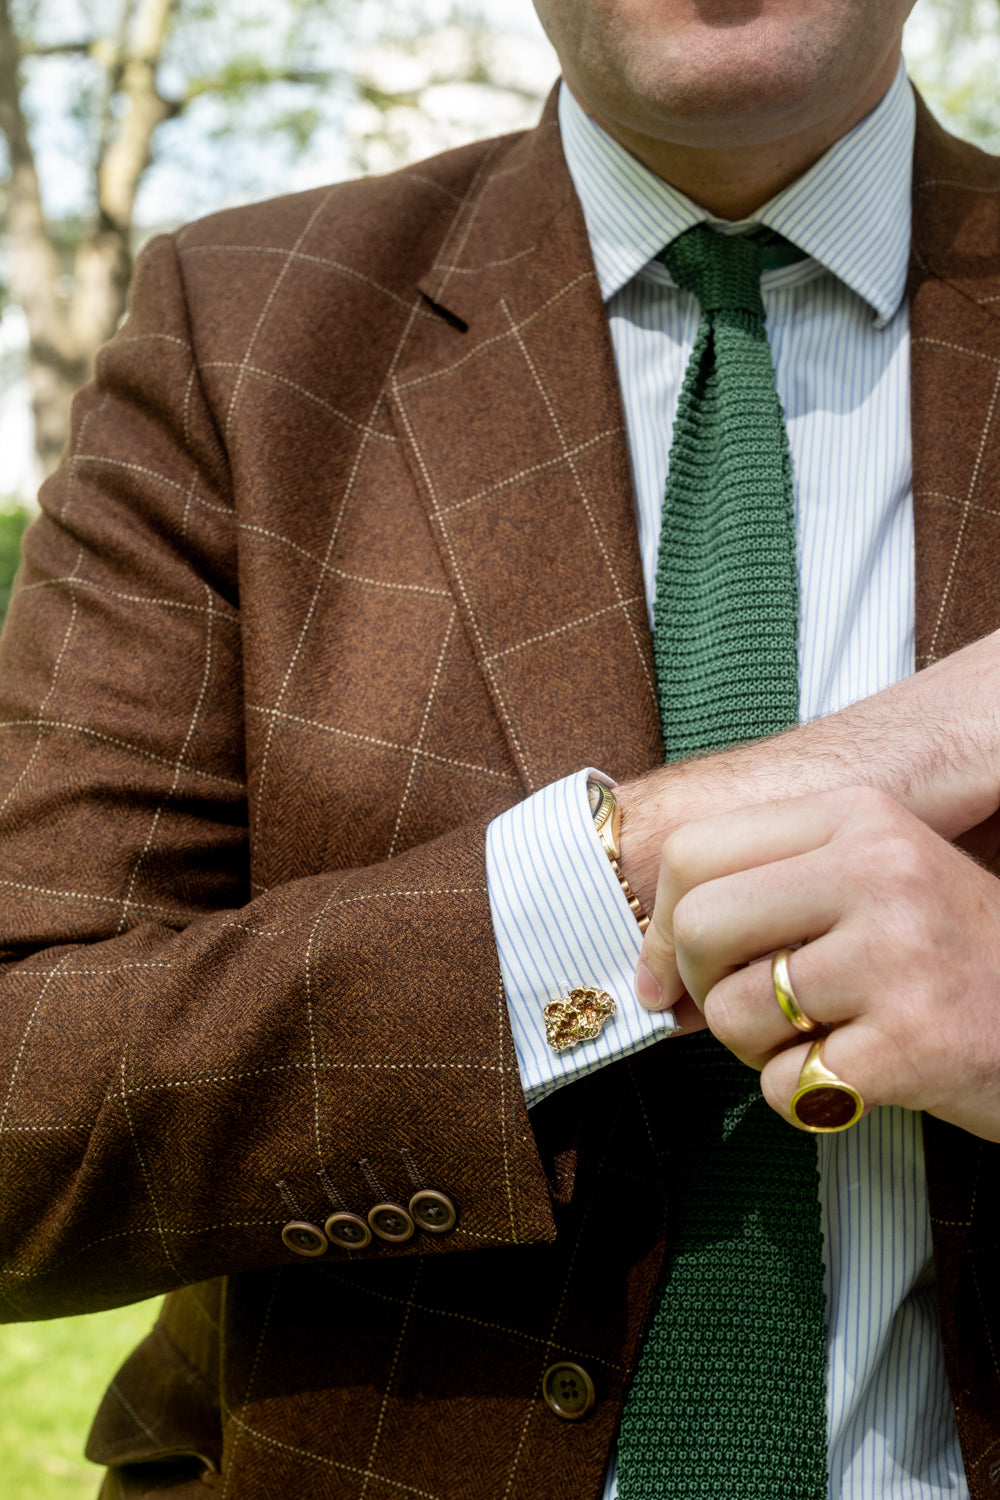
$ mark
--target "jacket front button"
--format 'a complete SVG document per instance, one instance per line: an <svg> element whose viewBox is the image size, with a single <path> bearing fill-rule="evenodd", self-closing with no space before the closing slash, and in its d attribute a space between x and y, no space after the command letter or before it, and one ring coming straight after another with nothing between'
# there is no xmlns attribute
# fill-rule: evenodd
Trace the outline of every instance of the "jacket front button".
<svg viewBox="0 0 1000 1500"><path fill-rule="evenodd" d="M454 1204L448 1196L434 1189L421 1189L409 1199L409 1213L417 1225L424 1231L434 1234L444 1234L453 1229L457 1219L457 1212Z"/></svg>
<svg viewBox="0 0 1000 1500"><path fill-rule="evenodd" d="M344 1211L332 1214L327 1220L324 1227L326 1235L332 1243L340 1248L351 1251L365 1248L372 1241L372 1233L365 1221L355 1214Z"/></svg>
<svg viewBox="0 0 1000 1500"><path fill-rule="evenodd" d="M407 1241L414 1233L415 1227L414 1222L407 1210L398 1204L384 1202L375 1205L368 1213L368 1222L374 1234L383 1240L392 1243L401 1243Z"/></svg>
<svg viewBox="0 0 1000 1500"><path fill-rule="evenodd" d="M587 1414L595 1403L595 1389L591 1377L580 1365L570 1362L559 1362L549 1367L543 1375L542 1392L545 1401L554 1414L564 1420L571 1421L579 1420Z"/></svg>
<svg viewBox="0 0 1000 1500"><path fill-rule="evenodd" d="M318 1226L304 1221L291 1221L283 1228L281 1237L287 1248L300 1255L312 1258L323 1255L329 1246L326 1236Z"/></svg>

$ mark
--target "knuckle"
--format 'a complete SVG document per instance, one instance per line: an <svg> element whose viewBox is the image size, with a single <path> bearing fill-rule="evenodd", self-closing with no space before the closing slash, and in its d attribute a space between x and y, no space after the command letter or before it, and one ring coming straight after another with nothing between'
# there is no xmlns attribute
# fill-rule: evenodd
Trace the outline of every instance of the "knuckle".
<svg viewBox="0 0 1000 1500"><path fill-rule="evenodd" d="M705 916L697 890L681 898L674 910L673 919L673 934L675 946L683 949L690 953L697 953L700 949L705 928Z"/></svg>
<svg viewBox="0 0 1000 1500"><path fill-rule="evenodd" d="M672 959L674 948L674 938L671 930L663 928L655 910L653 918L643 938L642 957L645 962L654 964Z"/></svg>
<svg viewBox="0 0 1000 1500"><path fill-rule="evenodd" d="M876 841L872 851L872 858L885 888L898 891L905 891L924 886L933 876L933 863L928 849L921 841L895 834L887 834Z"/></svg>
<svg viewBox="0 0 1000 1500"><path fill-rule="evenodd" d="M760 1083L761 1091L767 1104L776 1112L788 1118L787 1097L783 1097L777 1075L777 1070L771 1063L762 1070Z"/></svg>
<svg viewBox="0 0 1000 1500"><path fill-rule="evenodd" d="M725 986L715 986L705 998L703 1007L705 1019L716 1038L729 1048L734 1049L741 1039L741 1021L739 1012L730 1002L730 998Z"/></svg>
<svg viewBox="0 0 1000 1500"><path fill-rule="evenodd" d="M887 793L877 787L869 785L858 785L844 790L844 803L854 818L860 821L892 824L901 810L900 805Z"/></svg>
<svg viewBox="0 0 1000 1500"><path fill-rule="evenodd" d="M840 849L841 867L845 874L859 883L859 888L880 899L885 899L893 895L913 894L941 879L934 849L918 831L900 827L884 826L860 830L855 837L844 842Z"/></svg>
<svg viewBox="0 0 1000 1500"><path fill-rule="evenodd" d="M661 852L661 869L671 876L676 884L685 884L687 875L691 868L694 852L693 838L688 828L684 827L671 833L663 844Z"/></svg>

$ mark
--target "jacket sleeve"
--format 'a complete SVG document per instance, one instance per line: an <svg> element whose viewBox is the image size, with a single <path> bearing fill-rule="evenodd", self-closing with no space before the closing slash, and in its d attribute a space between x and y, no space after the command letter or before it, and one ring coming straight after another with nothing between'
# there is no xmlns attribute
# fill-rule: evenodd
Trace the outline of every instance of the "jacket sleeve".
<svg viewBox="0 0 1000 1500"><path fill-rule="evenodd" d="M0 1301L6 1319L51 1316L112 1305L213 1276L297 1260L281 1233L293 1218L321 1225L339 1206L364 1218L379 1199L406 1205L419 1184L446 1194L459 1208L455 1229L325 1254L371 1257L448 1252L552 1238L551 1189L528 1122L510 1035L487 898L483 818L372 866L321 871L268 888L254 884L252 799L247 806L238 542L227 448L200 385L173 243L161 239L142 258L128 323L100 358L96 382L77 399L70 453L44 491L0 649ZM331 788L332 815L350 822L350 796ZM311 830L296 824L284 836L308 842Z"/></svg>

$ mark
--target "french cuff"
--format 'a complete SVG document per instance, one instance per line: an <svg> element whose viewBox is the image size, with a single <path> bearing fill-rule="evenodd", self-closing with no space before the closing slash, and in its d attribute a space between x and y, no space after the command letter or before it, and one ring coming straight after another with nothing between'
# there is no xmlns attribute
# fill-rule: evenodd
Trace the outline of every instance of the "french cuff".
<svg viewBox="0 0 1000 1500"><path fill-rule="evenodd" d="M638 925L593 826L586 787L589 776L613 786L611 779L589 767L542 789L494 820L487 829L486 854L489 900L522 1084L529 1107L561 1086L641 1049L677 1030L672 1012L649 1013L637 1003L632 981L642 942ZM599 1035L557 1052L547 1042L544 1007L580 988L603 992L614 1000L615 1014L605 1021Z"/></svg>

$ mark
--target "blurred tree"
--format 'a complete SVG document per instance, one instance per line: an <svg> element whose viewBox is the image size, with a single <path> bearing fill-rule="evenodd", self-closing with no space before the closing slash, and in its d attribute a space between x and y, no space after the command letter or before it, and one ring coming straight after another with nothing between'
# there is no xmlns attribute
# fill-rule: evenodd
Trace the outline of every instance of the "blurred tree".
<svg viewBox="0 0 1000 1500"><path fill-rule="evenodd" d="M151 162L158 130L209 92L232 102L274 83L329 86L331 70L314 68L309 57L311 23L324 9L323 0L285 0L280 21L272 17L265 50L239 51L244 29L239 18L219 14L239 7L179 0L0 0L0 136L6 142L8 171L5 189L6 278L9 297L25 311L29 333L29 366L38 456L45 471L54 465L66 440L70 397L89 372L96 350L114 331L122 315L131 268L134 215L140 184ZM47 214L36 137L60 115L71 132L89 185L79 215L68 219ZM304 114L286 110L277 127L294 133L309 129L308 99ZM220 47L220 21L228 21L228 47ZM350 0L339 0L337 11L342 20Z"/></svg>
<svg viewBox="0 0 1000 1500"><path fill-rule="evenodd" d="M938 118L951 130L994 152L1000 150L1000 95L995 84L1000 63L1000 5L997 0L918 0L907 30L906 53L910 73Z"/></svg>
<svg viewBox="0 0 1000 1500"><path fill-rule="evenodd" d="M356 97L342 121L354 168L362 172L386 172L408 162L491 133L521 129L536 122L542 100L558 73L558 63L539 26L534 34L509 30L487 22L481 9L456 12L440 24L428 25L415 7L409 28L357 50L352 63Z"/></svg>
<svg viewBox="0 0 1000 1500"><path fill-rule="evenodd" d="M185 200L174 218L188 218L227 198L265 195L287 187L288 167L348 103L360 107L353 156L342 152L344 169L392 165L409 154L399 139L420 115L420 96L458 78L490 88L492 63L483 22L473 14L451 30L449 60L441 67L441 47L426 39L446 36L441 7L430 19L426 0L403 0L391 19L396 77L384 78L377 47L370 47L353 77L348 68L362 38L360 0L39 0L0 0L0 149L6 142L6 185L0 153L0 207L5 207L5 266L0 265L8 296L26 314L36 450L44 473L54 466L66 441L71 395L89 374L95 353L121 321L131 269L138 205L158 158L170 157ZM522 84L508 58L499 55L500 93L535 107L553 69L539 83ZM480 134L491 125L489 108L466 134ZM199 128L182 133L177 122L194 114ZM404 53L411 65L408 77L397 76ZM496 128L525 123L507 115ZM285 164L275 152L276 140L286 146ZM386 30L385 14L376 6L378 24ZM151 220L148 200L140 217Z"/></svg>

